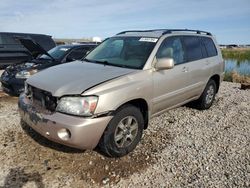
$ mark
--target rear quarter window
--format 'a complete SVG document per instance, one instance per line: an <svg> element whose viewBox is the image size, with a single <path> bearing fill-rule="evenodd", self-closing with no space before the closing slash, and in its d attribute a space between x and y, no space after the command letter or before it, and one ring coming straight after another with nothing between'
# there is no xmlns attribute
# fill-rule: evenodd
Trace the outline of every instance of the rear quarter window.
<svg viewBox="0 0 250 188"><path fill-rule="evenodd" d="M199 38L194 36L185 36L184 35L183 40L185 47L187 61L193 61L198 60L203 58L201 46Z"/></svg>
<svg viewBox="0 0 250 188"><path fill-rule="evenodd" d="M214 43L212 39L207 37L202 37L203 45L204 43L207 53L208 57L216 56L217 54L217 50Z"/></svg>

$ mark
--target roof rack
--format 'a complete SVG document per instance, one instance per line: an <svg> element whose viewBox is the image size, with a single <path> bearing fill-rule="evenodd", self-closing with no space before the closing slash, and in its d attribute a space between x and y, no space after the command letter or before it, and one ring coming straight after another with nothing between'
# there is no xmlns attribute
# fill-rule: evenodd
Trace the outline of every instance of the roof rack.
<svg viewBox="0 0 250 188"><path fill-rule="evenodd" d="M131 32L149 32L162 31L162 35L167 34L174 32L179 32L177 31L184 32L191 32L199 34L203 34L201 33L212 36L212 34L210 32L198 30L181 29L155 29L153 30L133 30L123 31L115 35L119 35Z"/></svg>
<svg viewBox="0 0 250 188"><path fill-rule="evenodd" d="M165 31L162 33L162 35L174 32L179 32L177 31L183 32L181 31L186 32L191 32L199 34L205 33L203 34L210 35L211 37L212 34L211 33L206 31L196 30L182 29L169 29Z"/></svg>
<svg viewBox="0 0 250 188"><path fill-rule="evenodd" d="M123 31L115 35L117 35L124 34L130 32L148 32L161 31L166 31L166 29L155 29L153 30L131 30Z"/></svg>

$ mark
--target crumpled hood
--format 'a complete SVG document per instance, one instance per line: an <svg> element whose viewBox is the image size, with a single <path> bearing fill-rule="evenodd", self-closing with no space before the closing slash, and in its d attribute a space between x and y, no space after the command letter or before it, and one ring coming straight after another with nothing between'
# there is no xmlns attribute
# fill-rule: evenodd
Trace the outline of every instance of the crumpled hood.
<svg viewBox="0 0 250 188"><path fill-rule="evenodd" d="M134 69L130 69L118 67L92 63L85 62L79 61L68 63L52 67L42 71L30 77L27 81L27 83L37 88L47 91L51 92L52 95L59 97L65 95L71 95L80 94L89 88L111 79L124 75L137 71L139 70Z"/></svg>

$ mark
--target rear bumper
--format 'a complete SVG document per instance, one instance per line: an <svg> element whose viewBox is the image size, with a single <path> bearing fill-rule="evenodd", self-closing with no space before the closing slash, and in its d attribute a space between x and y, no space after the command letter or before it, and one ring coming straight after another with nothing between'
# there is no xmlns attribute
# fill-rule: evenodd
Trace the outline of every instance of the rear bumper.
<svg viewBox="0 0 250 188"><path fill-rule="evenodd" d="M55 142L65 145L80 149L94 149L97 145L105 129L112 117L113 116L108 116L97 118L87 118L77 117L56 112L52 114L44 114L36 110L32 105L30 100L23 94L21 94L18 102L19 110L22 120L25 122L37 132L48 139ZM63 129L67 129L70 133L70 138L66 140L61 139L58 134L58 132Z"/></svg>

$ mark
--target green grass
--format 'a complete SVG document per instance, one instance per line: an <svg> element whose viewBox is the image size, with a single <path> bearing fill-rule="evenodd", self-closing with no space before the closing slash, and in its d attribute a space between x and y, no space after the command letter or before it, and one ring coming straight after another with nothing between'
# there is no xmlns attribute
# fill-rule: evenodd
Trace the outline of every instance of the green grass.
<svg viewBox="0 0 250 188"><path fill-rule="evenodd" d="M241 61L250 60L250 49L222 49L222 55L224 59L235 59L239 61Z"/></svg>

